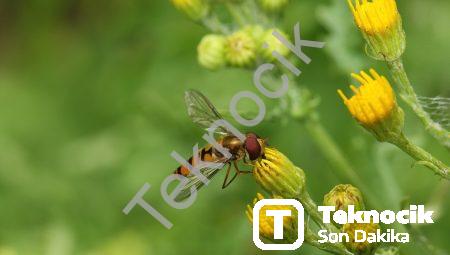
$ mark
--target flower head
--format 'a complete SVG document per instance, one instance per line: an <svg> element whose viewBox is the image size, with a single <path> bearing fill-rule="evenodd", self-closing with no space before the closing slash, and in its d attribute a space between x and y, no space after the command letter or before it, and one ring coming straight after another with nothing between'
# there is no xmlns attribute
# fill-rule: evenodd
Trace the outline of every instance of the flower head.
<svg viewBox="0 0 450 255"><path fill-rule="evenodd" d="M352 74L353 77L360 82L361 86L357 88L351 84L350 87L355 94L349 100L340 89L338 92L353 117L365 128L374 134L379 140L384 141L390 133L399 134L403 127L403 111L398 107L393 89L388 81L384 76L380 76L375 70L371 69L370 72L371 76L363 71L358 74Z"/></svg>
<svg viewBox="0 0 450 255"><path fill-rule="evenodd" d="M405 38L403 29L401 23L401 17L397 9L396 0L347 0L356 24L363 34L367 42L369 54L376 59L389 60L394 60L401 56L405 47Z"/></svg>
<svg viewBox="0 0 450 255"><path fill-rule="evenodd" d="M286 34L278 29L268 29L263 33L262 38L263 45L260 49L261 55L267 60L272 61L275 59L272 55L272 51L277 51L280 55L284 56L288 55L289 51L290 50L273 35L273 31L276 31L282 35L286 38L288 38ZM264 47L264 43L266 44Z"/></svg>
<svg viewBox="0 0 450 255"><path fill-rule="evenodd" d="M350 85L350 89L356 94L349 99L345 96L341 90L337 90L339 94L348 108L353 117L357 119L361 123L368 126L373 125L387 118L391 113L396 104L395 96L392 88L386 78L378 75L375 70L371 69L370 71L371 77L363 71L358 74L353 73L352 76L353 77L360 82L361 86L357 89L354 85Z"/></svg>
<svg viewBox="0 0 450 255"><path fill-rule="evenodd" d="M361 192L357 188L353 186L348 184L344 185L345 184L341 184L336 186L328 193L324 196L324 200L323 204L326 206L335 206L337 210L347 210L349 205L354 205L356 211L364 209L364 203L363 198Z"/></svg>
<svg viewBox="0 0 450 255"><path fill-rule="evenodd" d="M349 242L344 243L347 248L354 252L368 252L372 250L376 247L377 243L369 243L367 240L363 242L356 242L355 237L355 231L357 230L366 232L366 236L369 233L376 233L379 228L380 228L378 224L372 223L346 223L342 228L343 232L348 234L350 238ZM358 235L361 236L361 234Z"/></svg>
<svg viewBox="0 0 450 255"><path fill-rule="evenodd" d="M172 4L179 10L187 15L194 20L198 20L206 16L207 12L208 14L209 7L205 0L171 0Z"/></svg>
<svg viewBox="0 0 450 255"><path fill-rule="evenodd" d="M294 207L286 205L266 205L261 208L259 215L259 225L260 235L269 240L273 242L283 242L283 240L290 242L291 241L295 241L297 238L297 228L298 224L297 219L297 211ZM274 217L266 215L267 210L291 210L291 216L283 217L284 239L282 240L274 240ZM252 204L247 205L246 215L250 222L253 222L253 208L258 201L264 199L263 195L258 193L254 199ZM275 196L272 198L280 198L282 197Z"/></svg>
<svg viewBox="0 0 450 255"><path fill-rule="evenodd" d="M264 150L264 154L261 159L255 162L253 174L255 179L264 189L273 194L281 196L284 198L297 198L305 189L305 180L306 178L303 170L297 167L283 154L274 148L266 147Z"/></svg>
<svg viewBox="0 0 450 255"><path fill-rule="evenodd" d="M241 30L234 33L227 37L227 40L225 50L225 57L228 63L233 66L240 67L247 67L252 65L256 59L256 53L257 45L252 35L246 31Z"/></svg>
<svg viewBox="0 0 450 255"><path fill-rule="evenodd" d="M352 2L352 0L347 0L350 8L354 16L355 21L357 26L367 34L386 33L395 26L400 17L396 4L395 0L375 0L371 1L365 0L355 0L355 6Z"/></svg>
<svg viewBox="0 0 450 255"><path fill-rule="evenodd" d="M198 62L204 67L211 70L216 70L224 66L226 62L225 59L225 50L226 38L221 35L211 34L203 37L199 44L197 48L198 58Z"/></svg>

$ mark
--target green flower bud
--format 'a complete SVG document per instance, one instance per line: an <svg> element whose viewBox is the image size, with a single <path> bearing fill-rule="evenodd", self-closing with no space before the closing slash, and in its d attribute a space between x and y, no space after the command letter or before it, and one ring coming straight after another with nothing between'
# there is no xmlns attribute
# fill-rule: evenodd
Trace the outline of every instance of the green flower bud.
<svg viewBox="0 0 450 255"><path fill-rule="evenodd" d="M208 3L204 0L171 0L172 4L180 11L184 13L194 20L199 20L206 16L208 12L209 8Z"/></svg>
<svg viewBox="0 0 450 255"><path fill-rule="evenodd" d="M355 187L351 185L347 184L341 184L334 187L329 193L324 196L323 204L326 206L335 206L336 210L343 210L347 211L349 205L355 205L355 211L364 210L364 203L362 195L360 191Z"/></svg>
<svg viewBox="0 0 450 255"><path fill-rule="evenodd" d="M197 58L199 63L204 67L211 70L216 70L224 66L226 62L225 59L225 52L226 38L221 35L210 34L203 37L199 44L197 48Z"/></svg>
<svg viewBox="0 0 450 255"><path fill-rule="evenodd" d="M342 232L346 233L348 234L350 238L349 242L344 243L346 247L350 250L354 252L358 252L358 254L363 253L363 252L369 254L377 247L377 243L369 243L367 240L363 242L356 242L355 239L355 230L361 230L367 233L376 233L379 228L380 228L378 224L370 223L346 223L342 228Z"/></svg>
<svg viewBox="0 0 450 255"><path fill-rule="evenodd" d="M283 154L274 148L266 147L264 150L264 155L262 158L255 162L253 173L256 182L263 187L266 191L284 198L297 198L305 191L306 179L304 171L296 166Z"/></svg>
<svg viewBox="0 0 450 255"><path fill-rule="evenodd" d="M265 31L262 37L262 44L260 48L260 53L264 58L265 59L269 61L273 61L275 59L272 55L272 51L277 51L280 55L285 56L289 54L289 49L283 44L272 34L274 30L275 30L283 36L283 37L288 38L286 34L283 32L277 29L270 29ZM267 47L263 47L265 43Z"/></svg>
<svg viewBox="0 0 450 255"><path fill-rule="evenodd" d="M259 48L262 44L263 43L264 29L262 26L258 25L248 25L243 28L243 31L252 36L256 44L256 47Z"/></svg>
<svg viewBox="0 0 450 255"><path fill-rule="evenodd" d="M267 11L268 12L278 12L282 10L288 4L289 0L259 0L259 3L263 10Z"/></svg>
<svg viewBox="0 0 450 255"><path fill-rule="evenodd" d="M225 49L225 57L227 61L231 66L242 67L249 67L253 65L255 61L256 57L256 43L252 36L247 32L242 30L234 33L227 37L227 41Z"/></svg>

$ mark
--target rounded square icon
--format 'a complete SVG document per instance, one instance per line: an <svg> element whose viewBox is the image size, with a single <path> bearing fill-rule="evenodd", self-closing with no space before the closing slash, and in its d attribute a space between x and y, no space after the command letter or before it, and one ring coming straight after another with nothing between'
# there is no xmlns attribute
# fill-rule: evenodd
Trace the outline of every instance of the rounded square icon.
<svg viewBox="0 0 450 255"><path fill-rule="evenodd" d="M262 199L256 203L253 209L253 241L257 247L263 250L295 250L299 248L303 244L304 240L304 209L301 203L294 199ZM293 206L297 210L298 220L298 238L294 243L290 244L267 244L261 241L259 234L259 213L262 208L267 205L284 205Z"/></svg>

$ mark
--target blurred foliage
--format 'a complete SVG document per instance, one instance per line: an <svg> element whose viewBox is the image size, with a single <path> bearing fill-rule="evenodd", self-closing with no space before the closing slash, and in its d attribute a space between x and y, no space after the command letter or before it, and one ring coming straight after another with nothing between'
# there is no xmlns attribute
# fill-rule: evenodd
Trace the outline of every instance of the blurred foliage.
<svg viewBox="0 0 450 255"><path fill-rule="evenodd" d="M226 190L221 190L221 175L200 193L195 204L186 210L177 210L169 207L160 197L159 184L178 165L169 155L173 149L188 157L193 145L199 141L202 133L188 118L184 109L183 92L188 88L200 89L221 109L225 109L232 96L240 90L256 90L252 84L252 73L243 70L205 71L196 62L196 45L206 30L188 20L165 1L138 0L128 1L49 0L45 1L0 1L0 254L47 254L51 255L78 254L260 254L251 242L251 228L245 217L245 205L250 202L258 188L250 176L241 177ZM344 10L345 1L332 0L326 1L302 0L290 3L283 24L288 32L294 23L301 21L303 39L321 39L327 42L327 50L307 49L314 62L302 66L301 82L322 98L319 108L321 119L363 177L391 209L399 209L402 197L409 197L413 203L426 203L437 196L434 192L440 183L421 166L411 167L411 159L391 146L378 144L351 119L336 94L336 89L348 85L348 73L362 65L376 66L380 72L384 70L381 64L364 57L362 42L352 27L350 14ZM399 5L407 35L406 68L418 93L424 96L449 95L450 35L446 29L450 21L450 2L445 0L399 0ZM301 126L293 122L265 122L254 129L306 170L309 192L317 202L335 185L346 181L338 179ZM449 252L450 207L447 189L442 189L438 224L424 226L422 230L437 247ZM140 208L136 208L126 217L121 210L146 181L152 186L144 198L174 223L173 229L167 230ZM407 133L417 142L448 163L448 153L424 133L416 118L407 112ZM381 183L386 170L393 173L397 190L385 190ZM413 244L407 247L405 254L422 254ZM302 254L323 254L306 246L301 248ZM267 252L267 254L288 254L288 252ZM390 196L395 191L398 198Z"/></svg>

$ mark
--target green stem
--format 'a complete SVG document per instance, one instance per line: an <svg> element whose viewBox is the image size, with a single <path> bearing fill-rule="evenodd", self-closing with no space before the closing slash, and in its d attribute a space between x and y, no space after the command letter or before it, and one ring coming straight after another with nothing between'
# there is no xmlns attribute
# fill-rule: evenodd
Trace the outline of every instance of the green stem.
<svg viewBox="0 0 450 255"><path fill-rule="evenodd" d="M338 228L331 223L324 223L322 217L321 213L318 210L317 204L312 199L307 191L305 191L301 193L297 199L301 202L305 209L313 220L316 222L319 227L324 228L328 231L331 232L339 233L340 232Z"/></svg>
<svg viewBox="0 0 450 255"><path fill-rule="evenodd" d="M221 23L217 16L214 14L213 14L206 17L201 20L201 24L205 27L211 31L215 33L223 34L227 34L229 33L228 29L225 25Z"/></svg>
<svg viewBox="0 0 450 255"><path fill-rule="evenodd" d="M417 97L404 69L403 63L400 57L399 59L392 61L388 61L387 63L390 70L393 78L400 90L400 97L409 105L425 126L426 130L446 147L450 149L450 132L445 129L438 123L432 120L429 114L424 110Z"/></svg>
<svg viewBox="0 0 450 255"><path fill-rule="evenodd" d="M323 154L331 164L338 173L341 178L344 177L348 179L352 184L360 189L365 194L366 200L370 204L374 206L374 207L378 207L379 203L374 195L367 187L359 176L346 159L340 149L326 130L323 126L320 121L316 115L311 113L305 120L304 124L307 130Z"/></svg>
<svg viewBox="0 0 450 255"><path fill-rule="evenodd" d="M414 144L403 134L400 135L391 141L391 142L408 154L416 160L418 164L422 164L430 169L436 174L447 180L450 180L449 171L449 167L439 160L435 158L429 153L423 149Z"/></svg>

